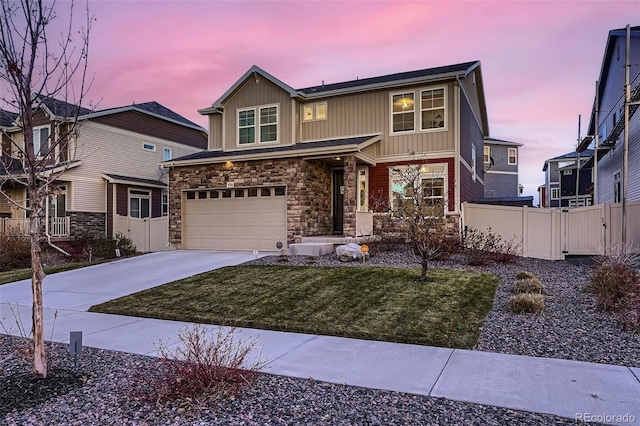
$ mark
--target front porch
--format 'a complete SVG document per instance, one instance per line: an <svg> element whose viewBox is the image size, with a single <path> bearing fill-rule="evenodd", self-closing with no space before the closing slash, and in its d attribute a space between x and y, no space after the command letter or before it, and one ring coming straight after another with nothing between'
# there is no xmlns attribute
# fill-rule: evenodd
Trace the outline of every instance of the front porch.
<svg viewBox="0 0 640 426"><path fill-rule="evenodd" d="M59 217L49 218L48 222L45 227L45 235L57 238L68 238L70 235L70 217L67 216L63 217ZM10 233L16 235L29 235L29 218L0 218L0 234L5 234Z"/></svg>

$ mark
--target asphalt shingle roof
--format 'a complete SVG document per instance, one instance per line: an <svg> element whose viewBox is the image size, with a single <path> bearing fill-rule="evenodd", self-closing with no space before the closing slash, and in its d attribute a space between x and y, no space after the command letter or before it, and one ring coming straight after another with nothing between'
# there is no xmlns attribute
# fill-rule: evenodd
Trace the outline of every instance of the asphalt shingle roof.
<svg viewBox="0 0 640 426"><path fill-rule="evenodd" d="M113 174L105 174L105 175L115 180L128 181L134 183L159 186L167 186L167 184L161 181L149 179L133 177L121 175Z"/></svg>
<svg viewBox="0 0 640 426"><path fill-rule="evenodd" d="M306 94L311 94L369 85L374 84L388 83L403 80L457 72L461 72L466 70L479 61L474 61L457 64L420 70L397 73L375 77L354 80L305 88L297 90Z"/></svg>
<svg viewBox="0 0 640 426"><path fill-rule="evenodd" d="M199 125L185 118L155 101L145 103L132 105L132 106L143 110L149 112L186 124L200 127Z"/></svg>
<svg viewBox="0 0 640 426"><path fill-rule="evenodd" d="M13 121L19 116L17 115L19 114L8 111L0 109L0 127L8 127L12 126Z"/></svg>
<svg viewBox="0 0 640 426"><path fill-rule="evenodd" d="M285 146L250 149L237 151L203 151L174 159L170 161L177 161L216 158L233 157L245 155L259 154L268 152L273 153L279 153L295 151L299 151L303 156L305 151L318 148L331 147L336 147L361 144L378 135L365 136L337 139L326 140L314 142L308 142Z"/></svg>
<svg viewBox="0 0 640 426"><path fill-rule="evenodd" d="M41 101L55 116L62 117L69 117L80 116L88 114L92 111L91 110L78 105L73 104L53 98L37 95Z"/></svg>

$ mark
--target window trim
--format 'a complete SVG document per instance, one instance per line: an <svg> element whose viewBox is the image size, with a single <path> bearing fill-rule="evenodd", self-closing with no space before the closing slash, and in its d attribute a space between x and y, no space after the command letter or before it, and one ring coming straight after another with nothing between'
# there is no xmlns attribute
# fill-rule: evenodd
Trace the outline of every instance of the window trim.
<svg viewBox="0 0 640 426"><path fill-rule="evenodd" d="M471 147L471 161L472 165L471 165L473 177L473 180L476 181L477 179L477 168L476 164L477 160L476 148L474 144L472 144Z"/></svg>
<svg viewBox="0 0 640 426"><path fill-rule="evenodd" d="M421 171L419 179L420 179L420 187L422 187L422 180L428 179L441 178L443 179L443 195L437 198L443 198L443 214L445 215L451 212L450 207L449 184L448 167L448 163L425 163L420 165L422 170L423 167L435 169L440 168L441 172L431 171ZM393 203L394 193L393 188L394 172L393 168L404 168L415 164L404 164L391 167L388 168L389 186L388 188L389 192L389 207L393 210ZM410 198L403 195L405 199Z"/></svg>
<svg viewBox="0 0 640 426"><path fill-rule="evenodd" d="M425 88L419 89L420 107L420 115L418 118L420 126L419 128L421 132L425 132L442 131L448 129L447 110L447 93L446 86L440 86L436 87L430 88ZM422 128L422 112L424 111L437 110L441 109L440 107L436 108L432 108L422 109L422 96L423 92L429 91L433 92L438 90L443 90L443 115L442 119L444 124L442 127L426 128Z"/></svg>
<svg viewBox="0 0 640 426"><path fill-rule="evenodd" d="M151 143L143 143L142 146L143 150L151 152L155 152L156 150L156 145Z"/></svg>
<svg viewBox="0 0 640 426"><path fill-rule="evenodd" d="M52 153L51 143L52 139L51 126L49 125L44 125L40 126L33 127L32 132L33 135L32 140L34 147L34 154L35 158L39 159L44 158L48 156ZM40 131L46 128L48 131L48 135L47 139L48 143L48 151L46 155L41 155L42 143L40 135ZM38 134L38 146L36 150L36 142L35 135L36 131Z"/></svg>
<svg viewBox="0 0 640 426"><path fill-rule="evenodd" d="M391 92L389 94L389 111L390 115L389 134L392 135L399 135L412 133L416 133L416 110L415 106L416 102L416 91L415 90L411 91ZM410 113L413 114L413 129L410 130L394 131L393 124L393 119L395 115L400 114L408 114L410 111L393 112L393 97L399 95L406 95L410 94L413 96L413 107Z"/></svg>
<svg viewBox="0 0 640 426"><path fill-rule="evenodd" d="M410 90L389 92L389 135L394 136L418 133L427 133L448 131L449 120L448 113L448 101L449 93L447 84L446 85L432 86L422 87ZM422 96L423 92L432 91L443 90L443 116L444 126L433 128L422 128L422 112L427 110L440 109L440 107L424 109L422 107ZM412 112L414 117L413 130L393 131L393 118L395 114L409 113L407 112L393 112L393 97L397 95L406 95L412 93L414 102ZM415 107L417 102L419 102L419 108Z"/></svg>
<svg viewBox="0 0 640 426"><path fill-rule="evenodd" d="M518 155L517 148L508 148L507 153L508 166L509 165L517 165L518 163ZM510 154L512 151L516 154L513 156L514 160L514 162L511 161L512 156Z"/></svg>
<svg viewBox="0 0 640 426"><path fill-rule="evenodd" d="M161 196L161 208L162 216L165 217L169 215L169 196L168 192L163 192Z"/></svg>
<svg viewBox="0 0 640 426"><path fill-rule="evenodd" d="M244 108L236 108L236 120L235 124L236 132L236 147L243 147L267 144L278 144L280 141L280 129L281 125L280 120L280 103L276 103L272 104L267 104ZM239 117L241 112L252 111L254 112L254 126L244 126L247 127L254 127L254 142L240 144L240 132ZM261 126L276 125L276 139L272 141L261 141ZM275 123L261 123L261 119L260 114L261 110L268 108L276 108L276 119Z"/></svg>
<svg viewBox="0 0 640 426"><path fill-rule="evenodd" d="M302 120L304 123L316 121L323 121L327 120L328 112L327 114L328 108L328 103L325 101L322 102L308 103L302 105ZM325 114L323 118L318 118L318 110L320 106L325 106ZM310 118L307 118L307 110L310 108L311 112Z"/></svg>
<svg viewBox="0 0 640 426"><path fill-rule="evenodd" d="M152 191L148 189L132 187L128 188L128 217L132 217L142 219L152 218ZM140 216L132 216L131 211L131 200L136 197L138 200L147 199L149 200L149 217L142 217L142 203L140 202L139 208L139 212ZM133 194L132 191L144 192L148 195L140 194Z"/></svg>
<svg viewBox="0 0 640 426"><path fill-rule="evenodd" d="M491 147L487 145L486 144L483 148L483 163L486 164L490 164L491 160Z"/></svg>
<svg viewBox="0 0 640 426"><path fill-rule="evenodd" d="M559 200L560 198L560 188L558 187L552 187L554 188L550 188L550 199L553 200ZM554 194L555 192L556 196L554 198Z"/></svg>
<svg viewBox="0 0 640 426"><path fill-rule="evenodd" d="M170 148L163 148L163 161L170 161L172 158L172 149ZM168 151L168 158L165 158L167 153Z"/></svg>

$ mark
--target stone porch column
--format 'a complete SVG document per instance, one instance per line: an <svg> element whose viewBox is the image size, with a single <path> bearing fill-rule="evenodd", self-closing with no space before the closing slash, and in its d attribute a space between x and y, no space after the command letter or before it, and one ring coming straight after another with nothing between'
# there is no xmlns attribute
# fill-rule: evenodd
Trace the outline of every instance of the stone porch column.
<svg viewBox="0 0 640 426"><path fill-rule="evenodd" d="M355 156L344 156L344 198L343 221L343 236L348 237L356 237L356 217L357 201L356 197L357 189L356 160Z"/></svg>

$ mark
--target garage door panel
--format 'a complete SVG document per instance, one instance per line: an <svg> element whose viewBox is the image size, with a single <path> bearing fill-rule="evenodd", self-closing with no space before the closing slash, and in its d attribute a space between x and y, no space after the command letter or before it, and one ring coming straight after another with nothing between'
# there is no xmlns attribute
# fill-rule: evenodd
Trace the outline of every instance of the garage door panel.
<svg viewBox="0 0 640 426"><path fill-rule="evenodd" d="M286 225L287 221L285 196L274 196L275 192L272 188L257 188L257 197L246 196L250 191L236 192L232 190L232 198L213 198L209 195L207 199L187 199L185 205L184 219L185 225L185 248L194 249L245 250L276 250L276 241L286 242ZM272 196L260 196L268 193ZM234 195L245 195L238 198ZM216 192L208 191L208 195Z"/></svg>

